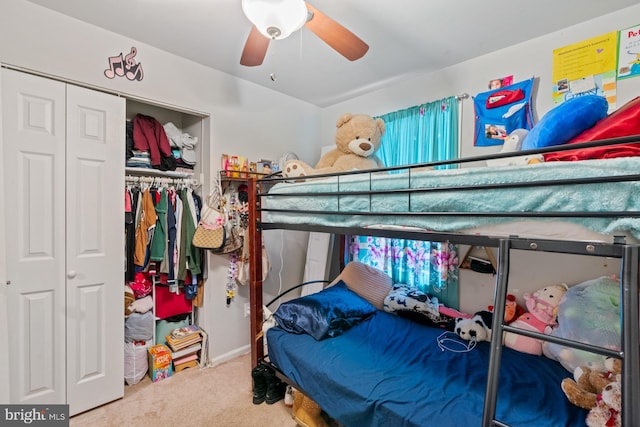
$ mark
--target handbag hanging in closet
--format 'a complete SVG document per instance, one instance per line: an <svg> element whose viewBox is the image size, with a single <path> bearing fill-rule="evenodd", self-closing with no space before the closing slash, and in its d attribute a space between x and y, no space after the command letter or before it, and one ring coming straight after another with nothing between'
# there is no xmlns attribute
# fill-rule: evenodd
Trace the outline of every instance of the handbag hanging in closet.
<svg viewBox="0 0 640 427"><path fill-rule="evenodd" d="M223 248L227 240L225 222L225 215L220 206L221 200L221 194L219 182L207 197L201 209L200 220L193 236L192 243L195 247L214 250Z"/></svg>
<svg viewBox="0 0 640 427"><path fill-rule="evenodd" d="M233 226L227 227L222 227L229 230L225 230L225 243L219 248L215 249L211 249L213 253L220 254L226 254L231 253L237 251L243 247L243 238L240 234L240 232L237 227Z"/></svg>

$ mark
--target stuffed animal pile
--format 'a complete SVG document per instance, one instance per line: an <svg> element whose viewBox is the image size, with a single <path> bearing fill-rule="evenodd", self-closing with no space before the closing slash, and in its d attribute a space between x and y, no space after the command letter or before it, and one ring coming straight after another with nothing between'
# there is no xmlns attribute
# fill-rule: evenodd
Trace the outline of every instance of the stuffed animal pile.
<svg viewBox="0 0 640 427"><path fill-rule="evenodd" d="M514 321L509 323L512 312L517 309L515 298L507 298L504 323L515 327L602 346L616 350L620 349L620 281L610 277L602 277L569 287L565 284L556 284L544 287L531 294L523 294L527 310ZM559 362L573 374L573 378L565 378L560 384L569 402L589 411L586 420L587 427L620 427L622 404L621 388L622 360L615 358L610 358L513 333L505 332L503 345L519 351L536 355L544 355ZM493 312L481 311L468 318L456 317L454 331L460 338L469 341L491 341Z"/></svg>
<svg viewBox="0 0 640 427"><path fill-rule="evenodd" d="M283 177L299 177L320 174L341 172L353 170L364 170L380 168L384 166L376 154L381 145L381 141L386 129L384 121L379 118L375 119L369 115L345 113L336 121L335 148L322 156L314 168L300 160L291 160L285 163L282 169Z"/></svg>

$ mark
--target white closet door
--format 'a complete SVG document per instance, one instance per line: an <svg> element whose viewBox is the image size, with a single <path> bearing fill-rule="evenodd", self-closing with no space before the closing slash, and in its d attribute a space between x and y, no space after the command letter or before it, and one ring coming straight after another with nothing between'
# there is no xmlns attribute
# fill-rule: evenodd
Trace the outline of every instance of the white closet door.
<svg viewBox="0 0 640 427"><path fill-rule="evenodd" d="M67 85L67 272L67 399L72 415L121 397L124 393L124 314L123 310L124 258L124 187L125 137L125 100L115 96Z"/></svg>
<svg viewBox="0 0 640 427"><path fill-rule="evenodd" d="M38 404L65 403L65 222L65 84L10 70L2 69L3 148L2 152L4 180L6 253L7 259L7 292L9 331L9 374L11 403Z"/></svg>

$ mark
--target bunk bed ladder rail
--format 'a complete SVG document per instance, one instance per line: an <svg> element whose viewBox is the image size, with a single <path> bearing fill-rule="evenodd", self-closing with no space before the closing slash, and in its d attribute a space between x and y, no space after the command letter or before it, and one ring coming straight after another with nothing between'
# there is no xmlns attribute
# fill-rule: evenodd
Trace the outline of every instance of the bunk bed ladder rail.
<svg viewBox="0 0 640 427"><path fill-rule="evenodd" d="M640 426L640 411L637 400L640 395L640 341L639 278L638 269L640 262L639 245L625 245L622 252L621 261L621 293L622 351L616 354L622 358L623 366L622 391L622 412L621 417L623 426ZM495 419L498 394L498 381L502 354L504 325L503 321L508 287L511 241L507 239L500 239L499 243L498 264L498 271L496 282L494 313L492 328L491 352L489 362L487 383L482 421L483 427L499 426L506 427L509 426ZM590 346L583 348L588 351ZM550 339L549 341L563 341Z"/></svg>
<svg viewBox="0 0 640 427"><path fill-rule="evenodd" d="M622 426L640 426L640 410L638 406L638 400L640 396L640 358L639 353L640 349L639 340L639 278L638 274L639 260L639 247L635 245L628 245L624 248L621 266L622 335L623 365L622 392Z"/></svg>
<svg viewBox="0 0 640 427"><path fill-rule="evenodd" d="M488 374L483 413L482 422L483 427L498 426L508 426L495 419L498 388L498 381L502 354L503 340L503 323L508 285L508 280L510 264L510 253L511 241L508 239L500 239L498 251L498 265L496 281L494 312L492 327L491 348L489 361Z"/></svg>

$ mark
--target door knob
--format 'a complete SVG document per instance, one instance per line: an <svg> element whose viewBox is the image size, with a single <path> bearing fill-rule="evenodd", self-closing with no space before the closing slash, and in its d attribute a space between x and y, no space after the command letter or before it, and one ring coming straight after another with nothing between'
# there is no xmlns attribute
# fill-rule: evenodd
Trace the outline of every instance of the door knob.
<svg viewBox="0 0 640 427"><path fill-rule="evenodd" d="M72 279L76 277L77 273L75 270L70 270L69 272L68 270L67 277L70 279Z"/></svg>

